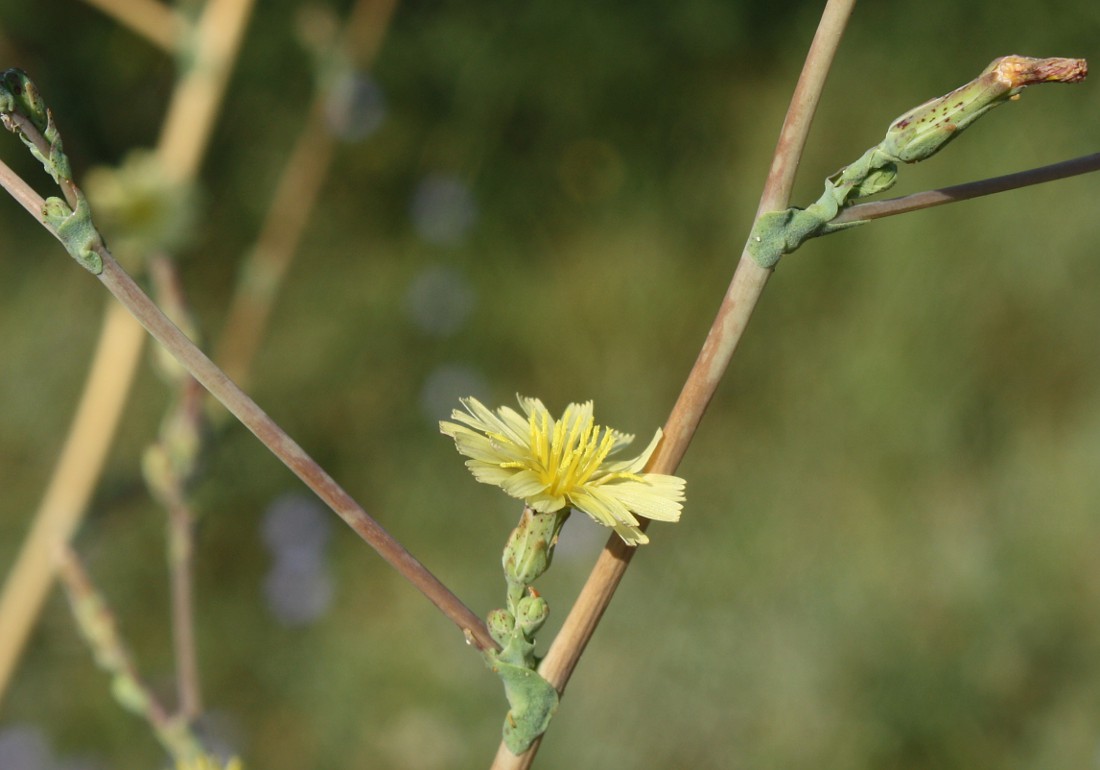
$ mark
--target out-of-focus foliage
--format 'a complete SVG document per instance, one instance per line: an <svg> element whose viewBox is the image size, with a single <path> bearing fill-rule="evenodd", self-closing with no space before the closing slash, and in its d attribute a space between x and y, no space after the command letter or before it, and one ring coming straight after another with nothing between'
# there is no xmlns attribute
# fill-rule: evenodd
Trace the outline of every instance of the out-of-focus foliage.
<svg viewBox="0 0 1100 770"><path fill-rule="evenodd" d="M540 754L538 766L650 768L1056 768L1092 766L1100 746L1100 532L1099 181L1082 178L876 223L810 244L782 262L682 468L689 496L681 524L655 526L568 689ZM790 90L822 4L688 0L678 3L484 2L401 4L372 77L384 118L367 137L344 145L277 311L251 387L259 402L472 607L482 613L502 602L499 550L520 512L510 499L472 481L436 425L466 394L503 404L517 391L541 397L551 409L593 397L605 422L645 435L667 415L739 255ZM505 704L496 683L453 627L345 528L311 538L313 515L264 515L302 489L243 429L220 435L200 490L198 617L209 733L256 769L484 768L496 747ZM795 199L813 201L824 177L878 140L892 117L971 78L998 54L1100 57L1100 7L1094 0L929 2L859 5L820 107ZM0 568L10 564L70 418L106 295L10 200L0 206L0 480ZM203 174L206 210L182 270L207 338L216 338L241 254L251 242L310 98L312 75L293 28L297 3L269 0L258 7ZM2 65L26 68L54 109L77 173L156 142L173 65L126 31L74 0L9 0L0 11ZM142 492L138 460L166 404L162 386L143 375L79 543L156 691L172 693L162 515ZM59 600L50 605L0 716L0 730L38 726L56 756L91 757L89 767L156 767L163 759L144 727L115 707ZM898 194L1003 173L1097 150L1096 85L1029 91L924 166L903 169ZM551 603L550 639L603 541L604 532L575 516L541 591ZM0 137L0 155L37 184L45 180L14 139Z"/></svg>

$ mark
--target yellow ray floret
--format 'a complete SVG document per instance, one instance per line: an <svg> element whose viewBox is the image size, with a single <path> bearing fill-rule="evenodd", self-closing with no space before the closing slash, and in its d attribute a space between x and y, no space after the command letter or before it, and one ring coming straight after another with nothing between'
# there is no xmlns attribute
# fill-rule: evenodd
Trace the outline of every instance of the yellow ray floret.
<svg viewBox="0 0 1100 770"><path fill-rule="evenodd" d="M496 485L542 514L571 506L604 525L612 528L631 546L648 542L636 517L675 522L679 519L684 498L685 480L675 476L642 472L663 435L659 428L645 451L633 460L613 461L607 459L632 442L633 436L595 424L592 401L569 404L560 420L554 420L539 398L518 397L524 416L509 407L500 407L495 413L473 398L460 399L466 411L453 410L452 420L440 422L441 432L453 438L460 453L471 458L465 463L479 482Z"/></svg>

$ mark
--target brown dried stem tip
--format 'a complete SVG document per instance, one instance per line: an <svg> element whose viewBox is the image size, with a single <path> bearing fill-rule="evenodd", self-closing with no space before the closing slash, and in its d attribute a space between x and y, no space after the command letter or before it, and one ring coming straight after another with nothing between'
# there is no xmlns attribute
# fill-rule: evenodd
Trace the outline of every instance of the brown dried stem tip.
<svg viewBox="0 0 1100 770"><path fill-rule="evenodd" d="M1055 58L1037 59L1013 55L1009 55L996 60L990 66L989 70L1004 81L1009 88L1020 88L1045 82L1075 83L1085 79L1087 75L1087 62L1083 59Z"/></svg>

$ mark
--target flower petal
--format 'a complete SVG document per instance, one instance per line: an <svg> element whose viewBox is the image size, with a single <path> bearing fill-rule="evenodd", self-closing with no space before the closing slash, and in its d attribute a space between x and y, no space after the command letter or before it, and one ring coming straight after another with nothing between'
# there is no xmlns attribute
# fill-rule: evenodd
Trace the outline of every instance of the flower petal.
<svg viewBox="0 0 1100 770"><path fill-rule="evenodd" d="M638 527L639 522L622 503L613 497L605 494L597 489L579 491L570 497L574 508L585 513L598 522L612 528L629 545L648 543L648 538Z"/></svg>
<svg viewBox="0 0 1100 770"><path fill-rule="evenodd" d="M499 434L518 444L525 444L527 440L527 421L522 418L512 409L508 407L500 407L495 414L475 398L471 397L461 400L463 404L480 426L474 425L472 421L465 421L473 427L491 433ZM457 419L462 419L461 413L456 412L453 416Z"/></svg>
<svg viewBox="0 0 1100 770"><path fill-rule="evenodd" d="M441 423L441 432L452 437L455 441L457 450L465 456L488 462L500 462L500 452L489 439L464 427L451 423Z"/></svg>
<svg viewBox="0 0 1100 770"><path fill-rule="evenodd" d="M514 468L502 467L498 464L489 464L474 460L469 460L466 465L474 476L479 482L503 487L518 471Z"/></svg>
<svg viewBox="0 0 1100 770"><path fill-rule="evenodd" d="M621 473L628 473L635 474L643 470L654 452L663 435L662 429L658 428L653 438L643 452L638 456L631 460L608 463L605 467L607 474Z"/></svg>
<svg viewBox="0 0 1100 770"><path fill-rule="evenodd" d="M636 526L638 522L629 509L614 494L607 494L602 487L590 487L576 490L570 496L570 501L574 507L584 512L607 526L612 526L617 523L624 523Z"/></svg>
<svg viewBox="0 0 1100 770"><path fill-rule="evenodd" d="M537 474L530 470L524 469L515 472L502 486L505 491L514 497L523 498L540 494L546 492L546 485Z"/></svg>
<svg viewBox="0 0 1100 770"><path fill-rule="evenodd" d="M655 474L644 474L642 481L629 480L605 485L599 488L609 494L613 495L625 506L638 515L650 519L674 522L679 520L682 508L684 481L678 477Z"/></svg>

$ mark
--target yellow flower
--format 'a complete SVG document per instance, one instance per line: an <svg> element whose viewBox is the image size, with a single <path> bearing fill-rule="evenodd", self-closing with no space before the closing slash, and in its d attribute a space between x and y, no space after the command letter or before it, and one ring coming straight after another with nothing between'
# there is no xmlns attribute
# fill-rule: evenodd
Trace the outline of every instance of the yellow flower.
<svg viewBox="0 0 1100 770"><path fill-rule="evenodd" d="M644 453L631 460L610 462L606 459L633 441L633 436L594 424L592 402L569 404L560 420L554 420L539 399L517 397L526 417L505 406L494 413L474 398L460 399L467 412L454 410L451 417L458 422L440 422L441 432L455 440L458 451L471 459L465 463L478 481L499 486L512 497L521 499L536 512L550 513L571 505L605 526L612 527L628 545L648 543L646 535L639 529L637 516L664 521L679 521L684 495L685 480L675 476L642 472L663 435L659 428Z"/></svg>

